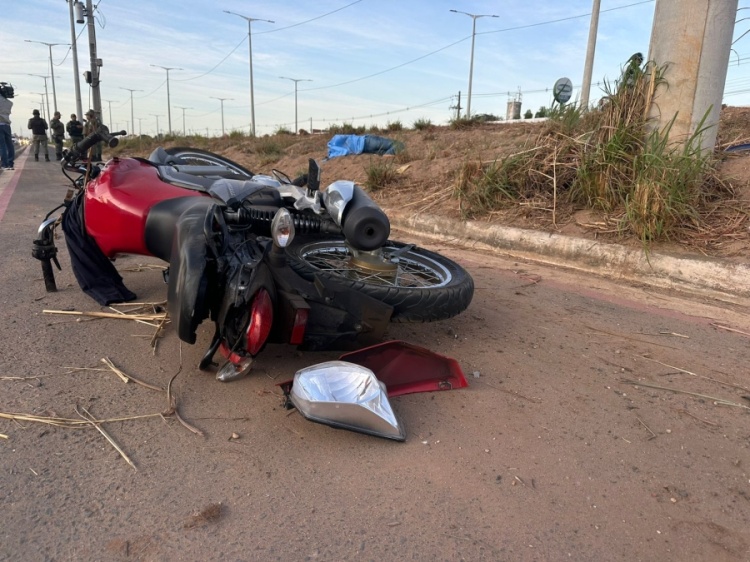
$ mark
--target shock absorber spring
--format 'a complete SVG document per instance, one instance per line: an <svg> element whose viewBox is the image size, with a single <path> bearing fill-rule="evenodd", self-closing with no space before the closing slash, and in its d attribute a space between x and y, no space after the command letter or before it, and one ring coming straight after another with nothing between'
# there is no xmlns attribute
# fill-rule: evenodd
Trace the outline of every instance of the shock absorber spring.
<svg viewBox="0 0 750 562"><path fill-rule="evenodd" d="M241 222L247 224L251 225L253 229L259 232L268 232L276 211L268 208L245 207L241 209ZM291 211L291 214L294 226L298 234L312 234L321 232L322 221L317 217L302 214L296 211Z"/></svg>
<svg viewBox="0 0 750 562"><path fill-rule="evenodd" d="M304 234L319 233L321 230L321 221L319 218L307 215L303 215L298 213L292 213L292 218L295 229L299 234Z"/></svg>

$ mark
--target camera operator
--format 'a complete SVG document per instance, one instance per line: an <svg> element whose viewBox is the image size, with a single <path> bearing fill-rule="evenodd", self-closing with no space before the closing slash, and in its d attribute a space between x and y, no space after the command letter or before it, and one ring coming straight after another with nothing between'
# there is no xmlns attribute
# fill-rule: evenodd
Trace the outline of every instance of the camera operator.
<svg viewBox="0 0 750 562"><path fill-rule="evenodd" d="M14 170L14 165L15 151L12 137L10 116L13 104L10 100L13 96L13 88L3 83L0 86L0 162L2 169L9 170Z"/></svg>

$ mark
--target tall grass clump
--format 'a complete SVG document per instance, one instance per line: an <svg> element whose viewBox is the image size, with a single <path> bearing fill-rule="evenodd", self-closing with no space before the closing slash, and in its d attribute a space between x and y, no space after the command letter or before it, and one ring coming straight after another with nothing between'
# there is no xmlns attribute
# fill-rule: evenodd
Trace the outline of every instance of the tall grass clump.
<svg viewBox="0 0 750 562"><path fill-rule="evenodd" d="M403 130L403 125L400 120L395 120L397 121L391 122L389 121L386 126L386 131L391 132L398 132Z"/></svg>
<svg viewBox="0 0 750 562"><path fill-rule="evenodd" d="M375 158L377 159L371 159L369 165L365 167L366 179L364 183L367 188L372 191L377 191L397 182L399 178L397 170L394 161L390 159Z"/></svg>
<svg viewBox="0 0 750 562"><path fill-rule="evenodd" d="M711 154L701 150L701 139L706 127L701 123L692 137L681 143L670 142L671 123L662 129L655 128L650 117L657 88L666 84L664 69L651 62L644 64L634 58L629 61L620 79L613 84L605 82L605 96L598 108L586 112L574 104L550 108L544 129L534 144L526 150L491 164L468 169L465 165L458 173L456 195L462 199L462 208L468 214L488 213L505 204L510 198L546 200L554 206L566 202L598 210L618 220L621 231L628 231L646 242L671 237L682 225L699 223L701 203L714 195L720 182L716 181Z"/></svg>
<svg viewBox="0 0 750 562"><path fill-rule="evenodd" d="M428 119L420 118L415 120L413 124L413 129L420 131L430 130L434 127L432 122Z"/></svg>
<svg viewBox="0 0 750 562"><path fill-rule="evenodd" d="M363 134L366 132L366 128L364 125L356 127L351 123L344 123L340 125L336 124L330 125L328 129L330 134Z"/></svg>
<svg viewBox="0 0 750 562"><path fill-rule="evenodd" d="M624 203L629 230L645 242L670 237L677 228L686 224L696 225L700 222L699 207L704 197L704 183L714 175L711 156L701 152L701 136L705 129L701 125L691 137L679 148L669 146L667 141L673 121L662 131L653 131L647 136L643 152L634 162L634 185Z"/></svg>
<svg viewBox="0 0 750 562"><path fill-rule="evenodd" d="M457 117L449 121L449 127L453 130L463 130L471 128L479 124L478 122L470 118L464 117Z"/></svg>

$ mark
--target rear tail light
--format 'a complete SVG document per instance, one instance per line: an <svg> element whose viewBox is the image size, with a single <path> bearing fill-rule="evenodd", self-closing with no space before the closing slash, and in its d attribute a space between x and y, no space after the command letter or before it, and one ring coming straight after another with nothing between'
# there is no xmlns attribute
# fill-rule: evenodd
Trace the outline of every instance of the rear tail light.
<svg viewBox="0 0 750 562"><path fill-rule="evenodd" d="M246 349L249 354L254 356L260 351L267 339L271 330L273 319L273 304L269 295L265 289L260 288L254 297L251 309L250 320L246 334Z"/></svg>

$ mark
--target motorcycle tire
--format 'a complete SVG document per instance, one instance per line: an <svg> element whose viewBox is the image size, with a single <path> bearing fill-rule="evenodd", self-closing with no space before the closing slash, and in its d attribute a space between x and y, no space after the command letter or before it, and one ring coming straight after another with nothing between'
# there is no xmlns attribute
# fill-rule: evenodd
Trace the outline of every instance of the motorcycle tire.
<svg viewBox="0 0 750 562"><path fill-rule="evenodd" d="M382 249L386 258L398 253L398 273L394 276L382 276L351 265L351 252L342 239L322 240L297 240L286 250L290 267L303 278L310 280L316 275L329 276L337 281L393 307L392 322L427 322L448 319L465 310L472 300L474 288L473 279L460 265L445 257L416 246L406 248L406 244L389 240Z"/></svg>
<svg viewBox="0 0 750 562"><path fill-rule="evenodd" d="M173 147L166 149L167 154L186 160L188 164L206 166L220 166L227 167L239 176L249 178L253 176L253 172L230 160L214 153L195 148L181 147Z"/></svg>

